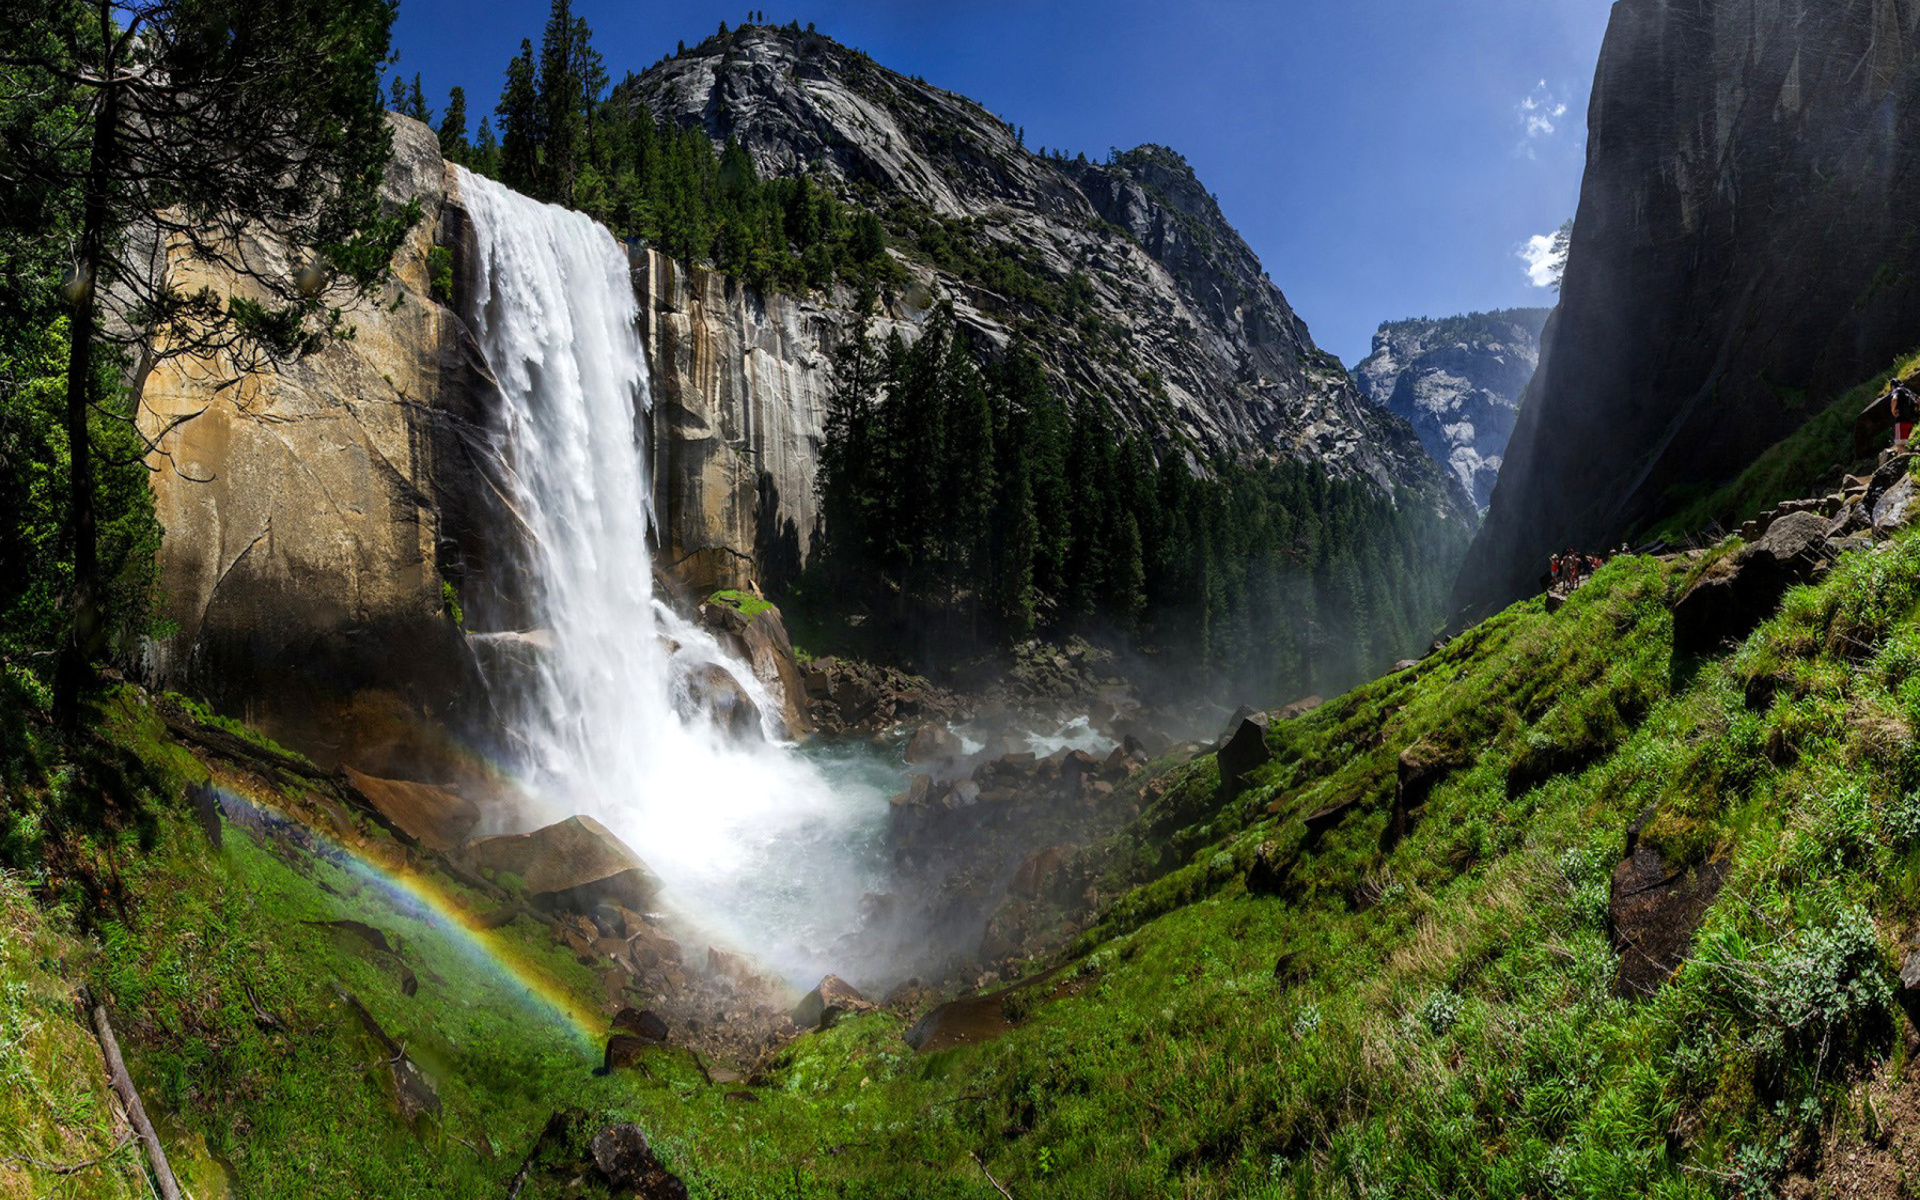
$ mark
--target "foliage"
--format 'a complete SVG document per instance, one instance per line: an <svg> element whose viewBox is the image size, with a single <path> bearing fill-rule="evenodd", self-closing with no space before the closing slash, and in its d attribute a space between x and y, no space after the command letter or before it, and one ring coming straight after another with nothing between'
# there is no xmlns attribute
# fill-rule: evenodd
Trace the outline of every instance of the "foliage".
<svg viewBox="0 0 1920 1200"><path fill-rule="evenodd" d="M708 603L722 604L737 610L750 621L762 613L772 610L775 606L764 598L750 593L732 589L725 589L708 596Z"/></svg>
<svg viewBox="0 0 1920 1200"><path fill-rule="evenodd" d="M44 327L16 326L0 331L0 504L12 517L0 527L0 656L50 681L54 653L64 636L72 575L69 517L69 465L64 424L68 349L66 319L60 316ZM161 532L141 455L145 447L128 419L129 400L102 365L96 388L105 399L88 423L97 453L90 464L100 512L98 540L106 647L113 658L126 664L139 656L141 636L151 633Z"/></svg>

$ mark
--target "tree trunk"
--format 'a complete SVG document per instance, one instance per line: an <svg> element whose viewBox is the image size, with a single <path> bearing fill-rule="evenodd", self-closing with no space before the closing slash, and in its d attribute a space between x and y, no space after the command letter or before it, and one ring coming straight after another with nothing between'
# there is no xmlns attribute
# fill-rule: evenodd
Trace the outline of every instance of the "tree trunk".
<svg viewBox="0 0 1920 1200"><path fill-rule="evenodd" d="M60 728L71 732L78 724L80 694L86 684L102 636L99 603L96 506L89 423L94 378L93 345L97 330L98 290L102 274L100 264L109 216L108 177L117 127L117 90L111 82L104 86L95 120L85 192L79 269L70 328L70 352L67 376L66 420L69 460L69 523L73 572L69 636L61 649L55 683L55 716ZM109 60L103 75L111 81L115 65Z"/></svg>

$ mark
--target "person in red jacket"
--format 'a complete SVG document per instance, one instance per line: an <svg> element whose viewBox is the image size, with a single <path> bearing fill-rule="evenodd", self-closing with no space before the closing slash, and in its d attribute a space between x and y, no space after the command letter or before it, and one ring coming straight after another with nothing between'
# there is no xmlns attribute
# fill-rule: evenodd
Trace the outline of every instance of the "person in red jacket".
<svg viewBox="0 0 1920 1200"><path fill-rule="evenodd" d="M1891 386L1891 406L1894 425L1894 446L1896 450L1904 450L1908 446L1916 420L1920 420L1920 400L1903 379L1895 379Z"/></svg>

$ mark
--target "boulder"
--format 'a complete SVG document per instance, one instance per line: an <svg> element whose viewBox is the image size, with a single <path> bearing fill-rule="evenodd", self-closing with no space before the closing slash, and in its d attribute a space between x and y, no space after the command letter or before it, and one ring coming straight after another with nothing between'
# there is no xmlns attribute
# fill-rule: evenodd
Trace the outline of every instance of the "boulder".
<svg viewBox="0 0 1920 1200"><path fill-rule="evenodd" d="M1058 770L1063 785L1071 792L1079 789L1083 780L1089 780L1097 776L1101 767L1100 761L1091 754L1082 750L1073 750L1066 753L1060 760Z"/></svg>
<svg viewBox="0 0 1920 1200"><path fill-rule="evenodd" d="M1312 695L1290 703L1277 710L1274 715L1277 720L1293 720L1305 715L1323 705L1324 701L1319 695Z"/></svg>
<svg viewBox="0 0 1920 1200"><path fill-rule="evenodd" d="M640 1010L628 1007L620 1010L613 1019L611 1025L612 1031L629 1035L653 1042L666 1042L670 1030L665 1019L650 1010Z"/></svg>
<svg viewBox="0 0 1920 1200"><path fill-rule="evenodd" d="M659 1040L646 1038L623 1032L617 1032L610 1035L604 1053L602 1071L609 1072L620 1069L630 1069L639 1064L645 1055L665 1044Z"/></svg>
<svg viewBox="0 0 1920 1200"><path fill-rule="evenodd" d="M536 905L549 909L589 914L599 904L608 903L643 912L658 894L661 882L633 851L596 820L587 816L576 816L530 833L479 838L467 844L463 853L477 869L519 876Z"/></svg>
<svg viewBox="0 0 1920 1200"><path fill-rule="evenodd" d="M1232 734L1216 753L1222 784L1230 787L1236 786L1247 774L1270 761L1272 754L1265 741L1266 731L1262 725L1249 718L1241 721Z"/></svg>
<svg viewBox="0 0 1920 1200"><path fill-rule="evenodd" d="M684 719L691 721L704 719L737 740L750 740L759 736L761 731L761 716L759 708L734 676L718 663L700 663L685 671L676 682L672 695L675 708Z"/></svg>
<svg viewBox="0 0 1920 1200"><path fill-rule="evenodd" d="M1920 494L1915 478L1910 475L1903 475L1882 493L1872 508L1871 525L1875 537L1886 538L1911 523L1915 511L1916 496Z"/></svg>
<svg viewBox="0 0 1920 1200"><path fill-rule="evenodd" d="M1433 788L1463 762L1463 754L1424 737L1409 746L1398 756L1396 789L1393 815L1388 827L1386 841L1389 846L1396 844L1410 832L1414 811L1423 805Z"/></svg>
<svg viewBox="0 0 1920 1200"><path fill-rule="evenodd" d="M683 1182L667 1170L651 1149L644 1134L636 1124L624 1123L607 1127L596 1133L589 1144L589 1151L595 1170L618 1195L643 1200L687 1200L688 1191Z"/></svg>
<svg viewBox="0 0 1920 1200"><path fill-rule="evenodd" d="M1261 712L1249 706L1244 705L1237 709L1222 727L1220 733L1215 740L1215 745L1223 745L1231 739L1245 721L1252 720L1265 727L1269 719Z"/></svg>
<svg viewBox="0 0 1920 1200"><path fill-rule="evenodd" d="M1648 818L1645 814L1629 832L1627 854L1612 873L1608 924L1619 962L1614 988L1616 995L1633 998L1653 995L1683 961L1694 935L1724 883L1729 865L1721 859L1694 866L1671 864L1639 838L1638 831Z"/></svg>
<svg viewBox="0 0 1920 1200"><path fill-rule="evenodd" d="M455 792L428 784L374 777L347 766L345 773L349 782L388 824L419 845L440 853L452 851L467 838L481 817L478 806Z"/></svg>
<svg viewBox="0 0 1920 1200"><path fill-rule="evenodd" d="M919 727L907 745L905 752L905 761L910 764L948 764L962 756L963 748L962 741L944 725L936 722L930 722Z"/></svg>
<svg viewBox="0 0 1920 1200"><path fill-rule="evenodd" d="M823 1030L831 1027L841 1016L853 1013L872 1011L874 1006L849 984L835 975L826 975L817 986L802 999L792 1012L793 1021L803 1029L819 1028Z"/></svg>
<svg viewBox="0 0 1920 1200"><path fill-rule="evenodd" d="M737 656L747 662L757 679L779 703L781 725L788 737L799 737L811 731L812 724L807 715L808 682L801 673L780 608L760 600L745 608L717 597L700 606L701 618Z"/></svg>
<svg viewBox="0 0 1920 1200"><path fill-rule="evenodd" d="M1064 867L1068 862L1074 847L1056 844L1034 852L1026 857L1016 868L1008 885L1008 893L1031 900L1037 900L1047 897L1057 898L1066 889Z"/></svg>
<svg viewBox="0 0 1920 1200"><path fill-rule="evenodd" d="M1830 554L1827 537L1828 520L1812 512L1799 512L1779 518L1757 542L1711 564L1677 601L1674 608L1674 646L1681 653L1703 654L1728 639L1741 637L1773 612L1788 589L1815 576L1827 564Z"/></svg>
<svg viewBox="0 0 1920 1200"><path fill-rule="evenodd" d="M1259 846L1246 876L1246 890L1255 895L1277 895L1283 890L1292 864L1287 861L1279 844L1273 841L1266 841Z"/></svg>

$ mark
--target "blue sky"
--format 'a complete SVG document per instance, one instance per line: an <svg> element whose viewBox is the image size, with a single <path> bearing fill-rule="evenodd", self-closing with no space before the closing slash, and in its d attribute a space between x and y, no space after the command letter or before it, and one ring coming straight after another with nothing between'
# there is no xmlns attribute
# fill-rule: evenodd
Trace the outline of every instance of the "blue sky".
<svg viewBox="0 0 1920 1200"><path fill-rule="evenodd" d="M1322 345L1351 364L1368 352L1372 331L1382 320L1552 302L1553 292L1533 286L1520 252L1532 236L1548 233L1574 212L1584 158L1587 101L1610 0L1268 0L1185 5L1158 0L816 0L803 8L766 7L770 21L797 20L866 51L884 65L970 96L1026 130L1028 144L1089 153L1159 141L1184 153ZM503 69L524 36L537 40L547 12L546 1L402 0L394 37L404 77L417 72L436 111L452 84L467 89L472 124L496 101ZM576 0L615 79L745 16L749 6L693 0Z"/></svg>

